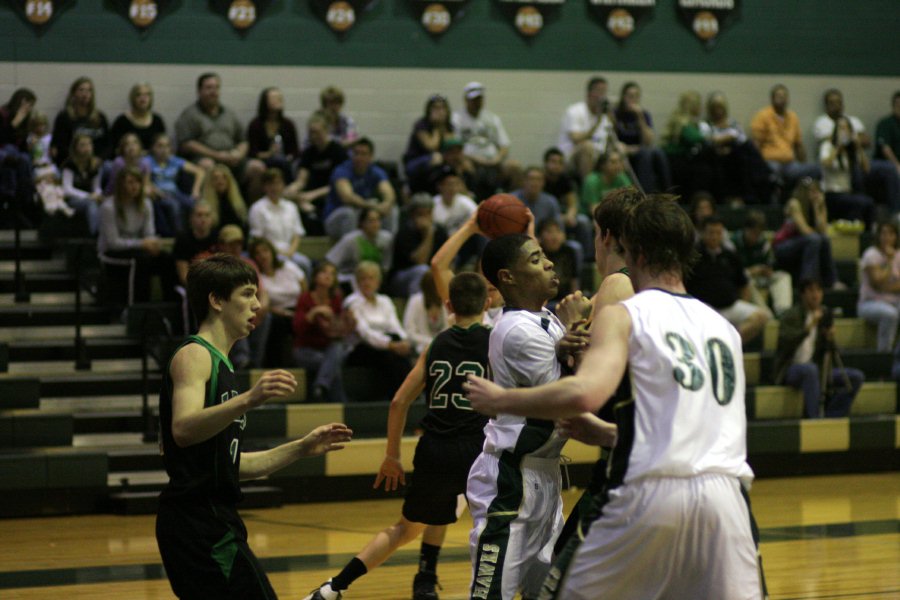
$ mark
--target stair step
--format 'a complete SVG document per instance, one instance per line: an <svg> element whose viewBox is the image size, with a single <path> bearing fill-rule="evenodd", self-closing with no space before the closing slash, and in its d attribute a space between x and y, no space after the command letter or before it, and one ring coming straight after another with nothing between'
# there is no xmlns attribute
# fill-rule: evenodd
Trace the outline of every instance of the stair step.
<svg viewBox="0 0 900 600"><path fill-rule="evenodd" d="M93 396L72 396L52 397L44 396L40 398L40 408L50 410L64 409L80 416L103 415L111 412L116 413L140 413L143 398L141 394L128 394L126 395L107 395L99 397ZM155 412L158 402L158 395L150 394L149 399L150 406Z"/></svg>
<svg viewBox="0 0 900 600"><path fill-rule="evenodd" d="M70 273L41 273L27 272L25 275L25 289L33 294L40 293L74 291L76 284L76 278ZM0 293L7 294L11 294L15 292L15 281L13 275L4 273L0 278Z"/></svg>
<svg viewBox="0 0 900 600"><path fill-rule="evenodd" d="M49 397L88 397L134 395L142 393L142 385L140 371L136 372L108 374L110 373L81 372L59 375L41 376L41 387L42 395ZM158 395L161 384L161 376L157 373L151 373L148 379L148 392L152 395Z"/></svg>
<svg viewBox="0 0 900 600"><path fill-rule="evenodd" d="M67 340L21 340L9 343L9 362L68 361L72 361L75 357L74 339ZM84 339L88 357L93 360L131 358L140 358L142 354L142 349L139 341L129 338L97 338L85 336Z"/></svg>
<svg viewBox="0 0 900 600"><path fill-rule="evenodd" d="M118 358L114 359L103 359L92 361L90 371L80 371L75 368L74 360L50 360L34 362L11 362L9 366L9 374L19 376L40 376L43 381L44 376L57 376L76 375L81 373L90 372L101 374L107 374L130 378L139 377L141 370L141 360L137 358ZM156 370L154 361L150 361L149 365L151 374Z"/></svg>
<svg viewBox="0 0 900 600"><path fill-rule="evenodd" d="M74 325L76 321L76 313L73 306L44 306L23 305L19 306L0 306L0 327L10 327L14 326L23 327L69 325ZM111 320L109 308L94 306L82 306L81 319L82 324L108 324Z"/></svg>
<svg viewBox="0 0 900 600"><path fill-rule="evenodd" d="M39 238L37 229L22 229L20 232L20 240L27 242L36 242ZM12 243L15 238L15 229L2 229L0 232L0 242L7 243Z"/></svg>
<svg viewBox="0 0 900 600"><path fill-rule="evenodd" d="M75 334L75 325L56 325L54 326L16 327L0 327L0 341L11 342L19 340L25 341L40 340L73 341ZM126 336L126 325L117 323L82 325L82 335L86 338L109 338Z"/></svg>
<svg viewBox="0 0 900 600"><path fill-rule="evenodd" d="M53 248L41 242L35 241L21 241L19 251L19 256L21 260L47 260L53 258ZM6 242L0 241L0 260L6 261L15 259L16 251L15 246L13 241Z"/></svg>
<svg viewBox="0 0 900 600"><path fill-rule="evenodd" d="M29 275L37 273L64 273L68 270L64 259L58 259L54 258L49 260L24 260L20 261L21 269L26 275L26 280ZM15 273L15 262L10 260L0 261L0 273Z"/></svg>
<svg viewBox="0 0 900 600"><path fill-rule="evenodd" d="M73 413L74 421L73 425L74 433L82 435L89 434L107 434L126 433L131 436L139 436L147 426L143 412L139 409L130 411ZM158 417L154 406L150 406L151 412L151 417L154 421L153 425L155 429L155 422ZM158 404L158 396L153 396L153 405Z"/></svg>

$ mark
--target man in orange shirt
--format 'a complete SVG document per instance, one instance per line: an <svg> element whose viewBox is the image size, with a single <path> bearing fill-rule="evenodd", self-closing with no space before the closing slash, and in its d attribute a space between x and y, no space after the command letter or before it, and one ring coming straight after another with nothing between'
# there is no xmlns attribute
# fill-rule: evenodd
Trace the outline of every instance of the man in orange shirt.
<svg viewBox="0 0 900 600"><path fill-rule="evenodd" d="M803 143L797 113L787 108L789 96L787 88L781 84L776 84L770 92L771 104L757 112L751 123L751 130L753 141L780 183L783 190L791 190L797 180L807 177L819 180L822 176L818 165L805 163L806 153Z"/></svg>

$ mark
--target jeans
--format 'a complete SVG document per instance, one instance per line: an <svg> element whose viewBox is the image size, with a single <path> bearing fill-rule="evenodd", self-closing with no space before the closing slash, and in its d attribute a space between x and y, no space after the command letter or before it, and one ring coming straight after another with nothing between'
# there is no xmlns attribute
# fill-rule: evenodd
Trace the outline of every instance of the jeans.
<svg viewBox="0 0 900 600"><path fill-rule="evenodd" d="M345 403L346 399L343 388L342 375L342 367L347 351L347 345L342 340L335 340L327 346L324 350L300 346L294 348L293 353L297 366L315 372L315 376L311 390L321 389L324 391L327 401L337 403Z"/></svg>
<svg viewBox="0 0 900 600"><path fill-rule="evenodd" d="M822 286L827 289L833 286L837 280L837 273L835 264L832 258L830 241L827 236L816 233L798 236L780 242L774 249L778 269L789 271L797 283L804 279L815 279L821 282Z"/></svg>
<svg viewBox="0 0 900 600"><path fill-rule="evenodd" d="M890 351L893 347L900 318L900 303L894 304L877 300L861 301L856 308L858 316L868 322L877 325L877 350L883 352Z"/></svg>
<svg viewBox="0 0 900 600"><path fill-rule="evenodd" d="M830 386L834 391L831 395L825 398L824 417L846 417L849 413L850 407L865 379L864 375L860 370L852 368L839 369L835 368L831 370ZM818 418L822 395L820 374L818 365L811 363L791 364L786 371L785 384L802 390L804 405L804 418ZM846 387L848 381L850 385L849 391Z"/></svg>
<svg viewBox="0 0 900 600"><path fill-rule="evenodd" d="M641 186L646 193L659 192L665 192L671 185L671 177L667 158L663 150L653 147L642 147L635 153L629 156L628 159Z"/></svg>

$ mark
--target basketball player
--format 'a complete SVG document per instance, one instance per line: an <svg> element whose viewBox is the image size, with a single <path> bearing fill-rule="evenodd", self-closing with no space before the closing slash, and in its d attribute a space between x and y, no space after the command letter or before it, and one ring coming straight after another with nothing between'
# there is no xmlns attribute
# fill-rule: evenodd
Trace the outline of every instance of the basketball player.
<svg viewBox="0 0 900 600"><path fill-rule="evenodd" d="M305 600L337 600L355 580L383 563L395 550L422 535L419 568L413 583L413 600L436 600L436 568L447 525L456 521L457 496L465 491L468 473L484 442L483 428L487 419L472 411L463 395L461 386L468 373L486 375L488 371L488 345L490 330L482 325L482 317L489 304L485 278L467 271L454 276L450 281L447 308L455 317L455 324L437 336L396 393L389 412L387 452L374 485L376 489L384 482L386 492L406 483L400 455L401 438L410 405L427 386L429 409L421 424L425 432L418 442L413 461L414 469L399 522L381 532L337 575L311 593Z"/></svg>
<svg viewBox="0 0 900 600"><path fill-rule="evenodd" d="M554 541L562 524L560 489L559 454L565 442L555 431L553 421L531 420L498 411L485 427L484 449L470 470L467 494L474 525L470 538L474 572L470 595L473 599L511 600L520 589L524 598L536 598L542 581L549 569ZM482 269L486 278L501 291L505 304L504 312L491 334L489 355L494 381L505 387L531 386L554 381L560 377L563 368L557 356L557 348L567 335L565 329L555 315L543 308L544 303L555 296L559 281L553 267L534 238L520 233L497 238L488 243L482 255Z"/></svg>
<svg viewBox="0 0 900 600"><path fill-rule="evenodd" d="M555 559L550 575L545 579L542 595L551 595L556 591L552 586L558 582L559 573L563 572L575 550L605 501L603 491L605 487L608 451L615 445L616 431L612 407L608 404L595 415L587 413L571 419L563 419L557 423L563 435L591 445L599 445L603 447L601 458L594 464L589 485L570 513L555 546ZM637 188L629 187L611 191L593 210L595 237L594 242L596 265L603 278L598 290L590 302L581 311L590 310L594 315L604 307L623 301L634 295L621 247L622 228L629 211L646 197ZM627 377L623 377L619 388L616 393L616 400L626 400L631 397ZM592 319L585 326L590 327Z"/></svg>
<svg viewBox="0 0 900 600"><path fill-rule="evenodd" d="M200 325L197 335L191 336L176 350L165 372L159 405L161 450L169 481L160 496L156 532L161 557L174 594L183 599L233 598L252 599L272 599L277 598L262 568L247 543L247 531L235 505L241 498L239 480L263 477L305 456L318 455L344 447L340 444L350 439L352 433L343 423L320 426L305 437L262 452L241 452L241 439L249 410L272 398L288 395L297 386L293 375L283 370L265 372L249 392L239 393L233 368L227 357L234 342L249 335L254 317L261 306L257 298L257 276L255 270L236 257L219 254L190 266L187 279L188 300Z"/></svg>
<svg viewBox="0 0 900 600"><path fill-rule="evenodd" d="M625 258L637 294L624 302L602 308L593 329L591 346L585 355L576 376L540 387L510 390L482 378L470 377L466 387L474 408L486 414L509 413L536 418L569 418L601 408L615 391L627 365L631 376L633 400L617 407L618 438L610 460L609 497L562 578L560 597L575 600L601 598L673 598L760 599L763 594L748 505L741 486L754 476L746 462L745 380L740 337L734 327L709 307L685 294L682 275L694 259L694 231L687 214L668 197L650 196L629 214L622 235Z"/></svg>

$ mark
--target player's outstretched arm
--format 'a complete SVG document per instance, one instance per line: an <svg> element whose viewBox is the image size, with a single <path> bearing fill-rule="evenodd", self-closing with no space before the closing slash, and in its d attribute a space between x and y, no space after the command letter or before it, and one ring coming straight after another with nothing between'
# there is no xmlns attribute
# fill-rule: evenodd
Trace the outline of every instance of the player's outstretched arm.
<svg viewBox="0 0 900 600"><path fill-rule="evenodd" d="M265 451L253 452L241 452L240 475L240 480L253 479L262 477L281 469L302 457L316 456L344 448L343 444L351 440L352 432L344 423L333 423L326 425L319 426L301 439L294 440Z"/></svg>
<svg viewBox="0 0 900 600"><path fill-rule="evenodd" d="M595 412L605 404L615 391L625 371L628 355L628 340L631 329L631 317L622 305L613 305L602 309L592 331L591 344L575 376L563 378L555 382L531 388L504 389L485 379L469 375L466 385L467 397L476 411L489 415L504 413L548 420L575 417L585 412Z"/></svg>
<svg viewBox="0 0 900 600"><path fill-rule="evenodd" d="M173 382L172 419L172 434L176 444L182 448L206 441L225 429L231 422L240 417L249 410L273 397L286 395L292 392L297 384L292 374L280 370L266 372L251 390L215 406L204 407L205 394L212 364L209 351L197 344L188 344L178 351L170 364L170 376Z"/></svg>
<svg viewBox="0 0 900 600"><path fill-rule="evenodd" d="M421 393L424 388L426 379L425 370L426 351L420 355L414 367L395 394L390 406L388 418L387 433L387 445L386 454L373 485L373 489L377 489L384 482L385 491L392 491L398 489L398 484L405 485L405 475L401 461L401 438L405 425L409 407Z"/></svg>
<svg viewBox="0 0 900 600"><path fill-rule="evenodd" d="M452 263L465 243L474 235L481 233L477 223L477 209L469 217L460 228L449 237L433 256L431 260L431 270L438 294L442 302L449 301L449 283L454 274L452 267Z"/></svg>
<svg viewBox="0 0 900 600"><path fill-rule="evenodd" d="M617 426L601 419L592 413L584 413L576 417L557 420L557 428L562 436L576 440L589 445L608 447L614 447L617 439Z"/></svg>

